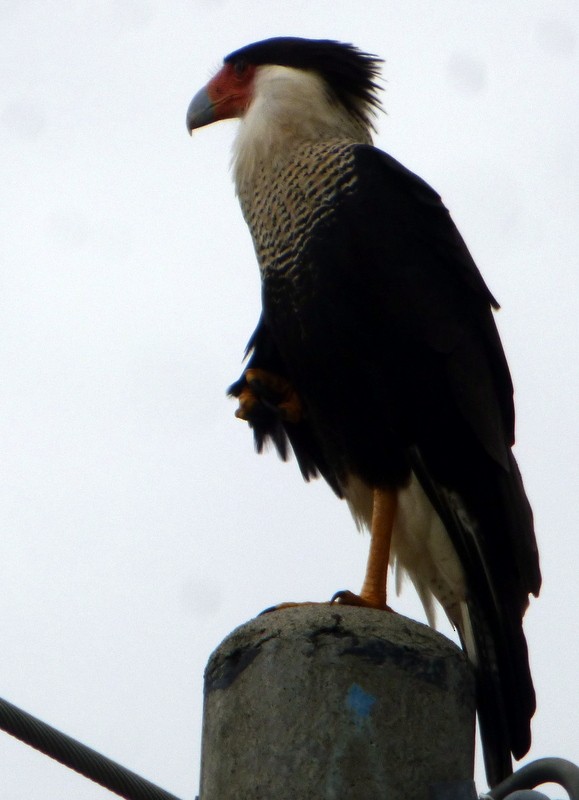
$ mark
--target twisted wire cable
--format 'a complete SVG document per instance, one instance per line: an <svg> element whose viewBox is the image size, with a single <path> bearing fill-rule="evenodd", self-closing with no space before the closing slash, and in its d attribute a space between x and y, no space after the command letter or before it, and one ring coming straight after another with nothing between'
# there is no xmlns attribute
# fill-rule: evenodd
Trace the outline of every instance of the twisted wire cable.
<svg viewBox="0 0 579 800"><path fill-rule="evenodd" d="M95 782L126 800L180 800L174 795L169 793L145 779L76 740L52 727L5 700L0 697L0 728L6 732Z"/></svg>

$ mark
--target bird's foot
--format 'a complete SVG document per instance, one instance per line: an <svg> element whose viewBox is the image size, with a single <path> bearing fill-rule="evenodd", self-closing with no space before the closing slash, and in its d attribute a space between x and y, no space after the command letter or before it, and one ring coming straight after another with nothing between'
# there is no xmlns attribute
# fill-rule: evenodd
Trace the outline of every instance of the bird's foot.
<svg viewBox="0 0 579 800"><path fill-rule="evenodd" d="M267 608L260 612L259 616L271 613L280 610L302 606L325 605L330 605L332 601L328 602L304 601L298 602L294 602L290 601L274 605Z"/></svg>
<svg viewBox="0 0 579 800"><path fill-rule="evenodd" d="M279 414L282 420L289 422L296 423L300 421L303 415L303 410L301 400L292 385L284 378L276 374L257 368L247 369L244 375L246 385L239 395L239 406L235 413L236 417L247 421L251 419L252 413L256 405L261 402L274 408Z"/></svg>
<svg viewBox="0 0 579 800"><path fill-rule="evenodd" d="M235 412L235 417L248 422L252 419L252 413L259 401L256 395L249 387L245 387L238 396L239 405Z"/></svg>
<svg viewBox="0 0 579 800"><path fill-rule="evenodd" d="M330 601L322 602L313 601L291 602L284 602L267 608L260 612L260 616L266 614L276 611L301 606L328 605L330 606L335 604L371 608L396 613L386 604L385 600L368 596L357 595L350 591L346 590L342 590L335 593L332 597Z"/></svg>
<svg viewBox="0 0 579 800"><path fill-rule="evenodd" d="M358 595L348 590L342 590L335 593L331 599L330 604L337 604L377 609L394 613L392 609L386 604L386 598L378 595L370 594L362 594Z"/></svg>

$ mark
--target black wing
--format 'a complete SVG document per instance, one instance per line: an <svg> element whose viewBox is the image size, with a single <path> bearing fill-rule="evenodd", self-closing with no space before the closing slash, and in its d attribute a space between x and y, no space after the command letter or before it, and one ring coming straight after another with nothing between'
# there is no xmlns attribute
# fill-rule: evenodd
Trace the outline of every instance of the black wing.
<svg viewBox="0 0 579 800"><path fill-rule="evenodd" d="M427 184L390 157L369 146L357 147L358 197L347 198L332 230L324 238L333 242L334 269L343 258L362 273L358 281L365 309L355 311L359 319L369 319L369 325L383 333L373 357L377 358L380 347L393 359L395 372L405 384L398 422L414 434L409 453L410 463L446 527L465 570L470 592L469 605L478 659L479 715L489 783L495 784L511 771L510 752L520 759L530 747L530 721L536 706L522 621L530 593L538 595L541 580L531 511L511 448L514 441L514 415L512 382L491 309L497 306L439 196ZM384 338L395 342L403 357L398 361Z"/></svg>

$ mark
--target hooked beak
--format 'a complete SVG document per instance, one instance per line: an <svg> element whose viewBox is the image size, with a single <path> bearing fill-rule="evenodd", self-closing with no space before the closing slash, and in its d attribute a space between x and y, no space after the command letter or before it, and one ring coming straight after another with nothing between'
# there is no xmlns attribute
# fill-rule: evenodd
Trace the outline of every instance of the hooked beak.
<svg viewBox="0 0 579 800"><path fill-rule="evenodd" d="M240 73L232 64L225 64L219 72L193 97L187 112L187 128L190 133L195 129L208 125L216 121L242 117L252 97L255 67L250 65Z"/></svg>
<svg viewBox="0 0 579 800"><path fill-rule="evenodd" d="M194 95L188 108L186 118L187 130L191 135L193 130L210 124L216 120L214 105L205 86Z"/></svg>

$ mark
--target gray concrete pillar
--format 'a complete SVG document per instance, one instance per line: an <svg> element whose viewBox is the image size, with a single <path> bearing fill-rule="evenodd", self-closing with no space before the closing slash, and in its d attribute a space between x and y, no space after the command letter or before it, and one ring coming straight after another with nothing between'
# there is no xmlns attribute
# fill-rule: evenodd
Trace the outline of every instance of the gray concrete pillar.
<svg viewBox="0 0 579 800"><path fill-rule="evenodd" d="M396 614L336 605L311 605L281 610L256 618L233 632L213 653L206 668L200 800L427 800L429 784L473 779L475 702L473 674L459 648L427 627Z"/></svg>

